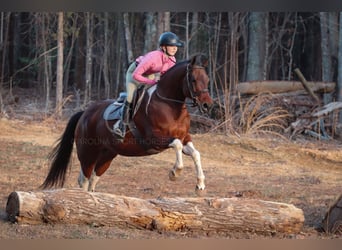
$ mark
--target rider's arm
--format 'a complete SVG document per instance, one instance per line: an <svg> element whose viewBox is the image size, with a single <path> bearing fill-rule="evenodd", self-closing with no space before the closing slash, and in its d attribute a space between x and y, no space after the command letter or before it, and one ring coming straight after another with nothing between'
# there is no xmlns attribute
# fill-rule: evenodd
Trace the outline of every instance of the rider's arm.
<svg viewBox="0 0 342 250"><path fill-rule="evenodd" d="M160 51L152 51L144 56L138 63L137 68L134 70L133 75L133 79L141 83L150 84L155 84L157 81L154 79L149 79L147 76L151 74L158 73L161 71L163 65L162 62L162 55Z"/></svg>

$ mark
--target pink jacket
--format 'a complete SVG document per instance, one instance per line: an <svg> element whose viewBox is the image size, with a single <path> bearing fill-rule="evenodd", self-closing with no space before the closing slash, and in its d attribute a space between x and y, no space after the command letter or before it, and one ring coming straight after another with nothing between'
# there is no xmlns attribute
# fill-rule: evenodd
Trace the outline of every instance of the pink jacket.
<svg viewBox="0 0 342 250"><path fill-rule="evenodd" d="M150 52L143 56L138 57L135 61L139 64L138 65L134 71L132 77L133 75L133 79L141 83L150 84L154 84L158 81L149 79L145 76L152 74L159 73L162 75L176 63L176 59L174 56L170 57L168 56L160 50L156 50Z"/></svg>

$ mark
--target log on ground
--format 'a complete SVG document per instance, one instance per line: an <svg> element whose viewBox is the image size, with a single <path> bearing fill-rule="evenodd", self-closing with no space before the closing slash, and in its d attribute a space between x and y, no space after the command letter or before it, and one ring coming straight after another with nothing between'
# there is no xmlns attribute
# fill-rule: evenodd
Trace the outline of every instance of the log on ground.
<svg viewBox="0 0 342 250"><path fill-rule="evenodd" d="M284 93L296 91L304 90L302 82L298 81L252 81L248 82L240 82L237 86L237 91L241 94L258 94L268 92L275 94L278 93ZM311 91L315 92L326 93L331 92L335 90L336 83L332 82L307 82L307 86L309 87Z"/></svg>
<svg viewBox="0 0 342 250"><path fill-rule="evenodd" d="M13 222L29 224L50 223L79 224L88 224L98 226L120 226L162 231L189 231L216 232L251 232L263 234L278 233L295 233L300 232L303 226L304 218L303 211L291 204L243 198L211 198L207 197L181 198L172 198L142 199L97 192L93 193L84 191L80 189L58 189L30 192L12 192L8 198L6 209L8 219Z"/></svg>

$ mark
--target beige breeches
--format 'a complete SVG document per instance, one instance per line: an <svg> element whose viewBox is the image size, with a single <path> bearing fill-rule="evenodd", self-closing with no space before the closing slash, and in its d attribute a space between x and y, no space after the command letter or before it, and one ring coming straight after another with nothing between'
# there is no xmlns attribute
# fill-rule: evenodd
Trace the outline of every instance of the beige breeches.
<svg viewBox="0 0 342 250"><path fill-rule="evenodd" d="M135 91L141 83L140 83L133 79L132 75L136 67L136 65L135 63L131 63L126 73L126 84L127 98L127 102L131 103L133 98L134 93ZM159 78L159 74L152 74L147 76L150 80L151 79Z"/></svg>

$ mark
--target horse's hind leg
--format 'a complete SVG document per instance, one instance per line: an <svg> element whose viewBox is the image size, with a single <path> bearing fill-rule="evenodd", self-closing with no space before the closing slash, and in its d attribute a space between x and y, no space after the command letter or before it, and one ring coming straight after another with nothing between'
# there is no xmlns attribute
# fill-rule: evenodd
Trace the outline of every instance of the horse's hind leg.
<svg viewBox="0 0 342 250"><path fill-rule="evenodd" d="M83 173L82 169L81 167L78 179L78 183L80 187L81 188L86 191L87 191L89 186L89 182L88 177L87 179Z"/></svg>
<svg viewBox="0 0 342 250"><path fill-rule="evenodd" d="M199 151L196 150L192 142L190 140L183 148L183 150L184 154L189 155L191 156L195 164L197 178L197 182L196 189L199 190L204 190L205 188L205 182L204 184L205 177L202 168L201 162L200 155Z"/></svg>
<svg viewBox="0 0 342 250"><path fill-rule="evenodd" d="M101 175L108 169L113 159L116 155L109 151L103 151L98 158L93 172L90 178L89 183L88 191L93 192L95 192L95 187L99 180Z"/></svg>
<svg viewBox="0 0 342 250"><path fill-rule="evenodd" d="M81 188L86 191L88 191L90 182L89 181L92 175L92 173L94 169L96 161L96 157L98 153L94 149L92 150L88 148L83 147L79 147L78 154L78 159L80 160L81 166L81 167L78 179L78 183L80 187Z"/></svg>
<svg viewBox="0 0 342 250"><path fill-rule="evenodd" d="M88 191L93 192L95 192L95 188L99 180L101 175L102 175L104 171L108 169L110 165L112 160L109 161L99 166L99 168L105 170L102 172L96 171L96 167L95 166L95 171L93 172L89 181L89 184ZM96 165L98 165L97 163Z"/></svg>

